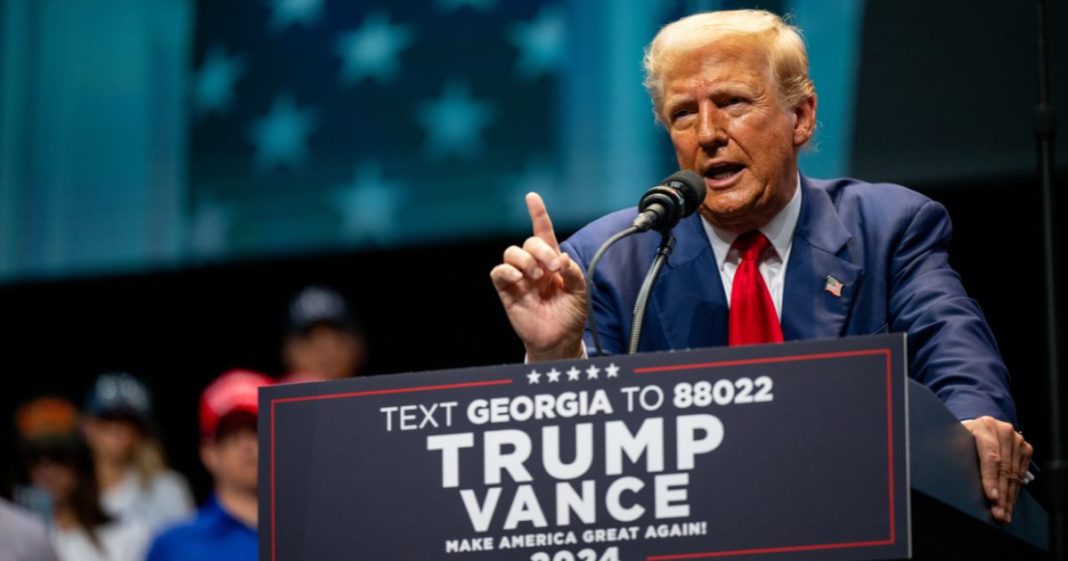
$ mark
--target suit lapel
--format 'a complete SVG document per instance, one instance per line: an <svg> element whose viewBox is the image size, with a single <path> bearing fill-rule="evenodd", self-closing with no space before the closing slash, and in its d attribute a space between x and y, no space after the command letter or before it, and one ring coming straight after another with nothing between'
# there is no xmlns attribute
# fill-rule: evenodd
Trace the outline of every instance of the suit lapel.
<svg viewBox="0 0 1068 561"><path fill-rule="evenodd" d="M828 194L822 190L812 188L808 179L802 176L802 208L798 221L786 269L781 320L785 340L838 337L842 335L853 303L863 277L863 269L850 261L849 242L852 236L840 219ZM841 283L839 297L828 290L828 284Z"/></svg>
<svg viewBox="0 0 1068 561"><path fill-rule="evenodd" d="M661 275L654 290L653 303L669 349L677 349L721 346L727 344L727 331L728 309L725 294L712 250L699 215L695 213L681 223L676 229L676 247Z"/></svg>

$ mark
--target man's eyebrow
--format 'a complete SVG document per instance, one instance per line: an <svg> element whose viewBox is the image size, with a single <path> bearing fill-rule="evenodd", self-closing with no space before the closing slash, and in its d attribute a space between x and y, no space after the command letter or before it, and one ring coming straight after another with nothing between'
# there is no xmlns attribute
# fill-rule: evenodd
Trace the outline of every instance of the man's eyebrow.
<svg viewBox="0 0 1068 561"><path fill-rule="evenodd" d="M750 85L746 83L738 81L732 81L728 82L721 82L714 85L711 89L711 94L724 93L747 93L752 92L754 88Z"/></svg>
<svg viewBox="0 0 1068 561"><path fill-rule="evenodd" d="M675 104L688 102L693 100L693 96L686 94L677 94L675 95L671 95L666 97L664 101L664 105L667 106Z"/></svg>

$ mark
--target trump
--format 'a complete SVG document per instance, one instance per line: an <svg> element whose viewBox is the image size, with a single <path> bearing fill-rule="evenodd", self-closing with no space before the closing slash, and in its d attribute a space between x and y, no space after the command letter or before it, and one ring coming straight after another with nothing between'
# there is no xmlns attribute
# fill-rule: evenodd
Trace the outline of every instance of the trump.
<svg viewBox="0 0 1068 561"><path fill-rule="evenodd" d="M983 314L948 263L949 219L942 205L902 186L845 179L818 180L805 176L798 164L799 151L811 140L817 121L817 93L809 76L806 47L799 31L774 14L751 9L692 15L663 27L647 48L644 66L655 117L669 133L679 167L701 175L708 192L698 211L675 227L677 246L649 300L641 351L752 344L889 332L907 333L910 376L929 387L975 436L984 491L994 518L1007 523L1033 450L1015 429L1015 408L1008 390L1008 373ZM526 196L534 233L520 246L509 247L490 275L513 328L524 343L529 361L582 357L589 350L585 270L596 248L609 236L629 226L637 211L628 209L600 218L559 244L544 204L536 193ZM595 275L592 308L606 352L624 352L633 306L646 268L655 255L660 237L647 233L629 237L607 253Z"/></svg>

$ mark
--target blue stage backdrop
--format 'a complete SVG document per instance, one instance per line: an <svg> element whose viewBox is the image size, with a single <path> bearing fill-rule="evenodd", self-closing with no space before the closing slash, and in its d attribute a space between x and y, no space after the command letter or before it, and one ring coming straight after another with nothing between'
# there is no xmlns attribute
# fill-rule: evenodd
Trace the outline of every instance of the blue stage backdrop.
<svg viewBox="0 0 1068 561"><path fill-rule="evenodd" d="M559 227L572 228L598 215L633 203L642 190L674 169L665 134L654 124L639 65L645 44L661 24L694 9L713 7L652 0L533 0L513 3L490 0L415 0L383 7L355 1L201 2L197 27L191 145L192 250L200 257L449 241L478 235L520 232L527 224L523 195L530 190L542 192ZM839 67L851 67L858 28L861 3L840 1L843 11L816 10L813 2L797 1L787 7L801 23L818 30L812 47ZM827 132L815 157L825 171L841 171L847 144L838 137L850 112L849 103L832 103L822 121ZM848 99L848 78L827 85L827 97ZM850 20L825 26L820 23L829 18Z"/></svg>
<svg viewBox="0 0 1068 561"><path fill-rule="evenodd" d="M529 191L542 192L560 229L570 230L601 214L633 204L644 189L675 170L667 135L656 125L642 84L642 49L662 24L694 11L757 5L787 14L809 31L813 73L821 93L821 131L806 167L819 176L846 172L863 2L800 0L769 2L649 0L414 0L390 3L320 0L101 0L103 4L68 6L61 0L0 0L0 115L0 281L130 271L302 253L446 243L482 236L520 236L529 228L522 196Z"/></svg>
<svg viewBox="0 0 1068 561"><path fill-rule="evenodd" d="M819 101L819 129L801 167L816 178L861 173L866 179L917 182L1024 173L1033 167L1028 96L1033 87L1023 75L996 89L972 88L968 64L945 64L929 70L921 61L945 57L917 8L878 6L859 0L409 0L398 2L319 0L100 0L90 3L55 0L0 0L0 282L60 276L148 270L285 255L459 242L492 235L520 239L528 227L522 194L541 191L559 228L568 231L605 212L634 204L642 191L676 169L667 136L655 123L642 84L642 50L662 24L689 13L717 8L762 7L784 14L805 30ZM1030 66L1028 32L1013 30L1013 58L978 56L991 75ZM979 10L943 33L952 44L989 48L966 33L991 18ZM997 10L1003 29L1025 29L1032 16L1026 7ZM1017 111L981 111L976 119L952 107L981 107L1010 96ZM907 77L880 82L899 68L926 71L937 78L909 86ZM975 139L959 155L944 138ZM913 53L907 45L930 45ZM951 55L968 62L967 51Z"/></svg>

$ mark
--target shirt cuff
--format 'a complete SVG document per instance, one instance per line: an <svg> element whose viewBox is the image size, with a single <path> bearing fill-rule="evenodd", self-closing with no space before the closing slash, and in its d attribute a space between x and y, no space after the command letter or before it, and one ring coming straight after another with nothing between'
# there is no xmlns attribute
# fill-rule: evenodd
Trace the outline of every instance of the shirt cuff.
<svg viewBox="0 0 1068 561"><path fill-rule="evenodd" d="M583 360L589 358L586 347L584 339L581 343L581 355L577 358ZM524 354L524 364L530 364L529 354Z"/></svg>

